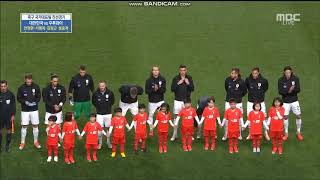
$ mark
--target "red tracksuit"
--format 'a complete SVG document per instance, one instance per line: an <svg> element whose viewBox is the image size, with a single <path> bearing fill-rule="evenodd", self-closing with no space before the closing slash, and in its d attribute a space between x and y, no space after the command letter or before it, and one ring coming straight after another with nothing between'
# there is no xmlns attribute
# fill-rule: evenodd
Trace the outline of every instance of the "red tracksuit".
<svg viewBox="0 0 320 180"><path fill-rule="evenodd" d="M275 152L278 150L278 151L281 155L283 149L282 148L283 129L284 114L285 110L282 106L278 110L280 114L281 118L277 116L277 110L275 107L271 107L269 110L269 117L271 118L270 125L270 135L272 142L273 148L272 146L272 151Z"/></svg>
<svg viewBox="0 0 320 180"><path fill-rule="evenodd" d="M156 116L156 120L158 120L158 133L159 149L163 149L164 152L168 151L167 150L167 139L169 127L169 120L171 120L171 115L169 111L167 114L166 114L160 111L161 112L158 112Z"/></svg>
<svg viewBox="0 0 320 180"><path fill-rule="evenodd" d="M97 160L97 156L98 140L98 132L103 130L101 126L98 122L90 123L92 122L87 122L83 130L87 134L86 137L86 142L87 160L91 160L90 152L92 149L93 153L93 159L96 160Z"/></svg>
<svg viewBox="0 0 320 180"><path fill-rule="evenodd" d="M138 149L139 140L141 140L141 147L144 151L145 147L145 146L147 135L146 125L148 118L148 117L147 113L142 114L138 113L138 114L134 116L133 121L135 121L136 125L135 133L134 144L134 150L137 151Z"/></svg>
<svg viewBox="0 0 320 180"><path fill-rule="evenodd" d="M238 150L238 138L240 134L240 120L242 117L242 113L240 109L238 108L237 108L233 110L230 108L225 112L224 117L224 119L228 120L227 132L228 136L229 146L229 151L231 152L235 151L236 153Z"/></svg>
<svg viewBox="0 0 320 180"><path fill-rule="evenodd" d="M180 112L178 116L182 118L181 132L182 134L182 141L183 149L185 150L189 150L189 152L192 148L192 138L194 134L194 118L197 116L196 111L193 107L189 107L191 108L183 108Z"/></svg>
<svg viewBox="0 0 320 180"><path fill-rule="evenodd" d="M124 153L125 137L125 128L127 124L127 121L125 117L123 116L119 117L115 116L116 117L113 117L111 121L111 126L113 127L113 131L112 148L112 152L116 152L117 145L120 144L120 152L123 153Z"/></svg>
<svg viewBox="0 0 320 180"><path fill-rule="evenodd" d="M74 162L73 151L74 151L75 143L75 133L78 128L77 124L75 120L70 121L72 122L65 122L63 125L62 131L64 134L63 140L64 154L65 160L69 160L73 162Z"/></svg>
<svg viewBox="0 0 320 180"><path fill-rule="evenodd" d="M256 111L251 111L248 116L248 120L250 123L250 136L252 140L252 144L253 148L260 148L261 141L262 137L262 129L263 123L265 120L265 116L263 112L262 111L254 112Z"/></svg>
<svg viewBox="0 0 320 180"><path fill-rule="evenodd" d="M50 126L48 127L47 138L47 142L48 156L50 156L52 155L52 151L54 152L54 156L58 156L58 143L60 131L60 127L57 125L53 125L55 126Z"/></svg>
<svg viewBox="0 0 320 180"><path fill-rule="evenodd" d="M219 116L220 118L220 112L219 114L218 108L214 107L212 108L206 107L203 112L202 115L203 118L204 116L204 129L203 133L205 141L205 149L208 149L209 147L209 140L211 137L211 148L212 150L215 149L215 145L216 127L216 121Z"/></svg>

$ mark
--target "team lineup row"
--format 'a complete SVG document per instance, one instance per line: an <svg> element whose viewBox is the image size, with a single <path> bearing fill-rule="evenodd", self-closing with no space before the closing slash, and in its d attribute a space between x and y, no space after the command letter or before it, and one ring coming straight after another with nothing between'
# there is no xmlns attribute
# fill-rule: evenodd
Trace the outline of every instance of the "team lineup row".
<svg viewBox="0 0 320 180"><path fill-rule="evenodd" d="M96 107L96 120L101 127L106 127L110 129L112 120L112 114L111 110L114 103L114 95L112 91L108 89L104 81L100 81L98 89L94 91L93 79L86 71L85 66L80 66L79 73L73 77L69 85L68 93L70 105L74 106L74 117L76 121L83 112L89 120L91 109L91 103ZM226 113L230 106L230 99L234 102L236 108L240 109L242 118L242 99L248 92L247 115L253 110L254 103L258 101L265 118L266 116L266 109L264 101L265 94L268 89L268 82L260 73L258 68L253 68L251 74L245 81L241 78L240 73L238 68L233 68L229 77L225 79L226 100L225 107ZM25 139L28 125L30 121L33 126L34 144L37 148L41 147L38 141L38 127L39 121L38 104L41 98L41 94L39 86L33 82L31 73L25 76L25 83L19 87L17 94L17 99L21 106L21 142L19 149L23 149L25 145ZM280 119L283 119L284 127L284 133L283 140L288 139L288 115L291 109L296 116L297 132L297 139L302 141L301 128L301 113L297 95L300 91L300 85L298 77L294 75L290 66L284 67L284 75L278 80L278 89L283 101L284 112ZM150 77L146 80L145 87L145 93L148 94L148 114L147 123L151 129L149 135L153 136L153 120L156 109L164 103L164 95L166 91L166 79L160 75L160 70L158 66L153 66ZM59 77L56 75L52 75L50 84L42 90L42 97L46 107L45 124L48 124L49 117L53 115L57 118L56 124L62 124L62 108L66 101L67 94L65 88L59 84ZM173 111L173 124L176 124L179 120L179 114L185 107L184 100L190 99L194 86L192 78L187 72L187 67L184 65L179 65L179 74L172 79L171 89L175 96ZM6 150L8 150L11 138L11 131L14 119L15 111L15 96L8 89L7 81L1 81L0 115L1 129L6 127L7 131L7 137ZM129 109L133 115L138 115L138 95L143 94L143 88L137 85L128 84L120 86L119 90L121 97L119 104L123 117ZM196 113L200 118L206 106L208 97L203 97L199 99ZM226 123L221 123L225 128L224 140L228 138L228 125L231 121L225 120ZM174 130L171 140L174 141L177 136L177 126L174 125ZM201 124L203 124L198 122L197 138L200 138ZM99 135L98 149L102 147L102 135ZM110 136L107 139L108 146L111 147ZM240 130L237 138L242 139ZM90 95L90 90L92 93L92 98ZM186 140L186 143L190 141Z"/></svg>

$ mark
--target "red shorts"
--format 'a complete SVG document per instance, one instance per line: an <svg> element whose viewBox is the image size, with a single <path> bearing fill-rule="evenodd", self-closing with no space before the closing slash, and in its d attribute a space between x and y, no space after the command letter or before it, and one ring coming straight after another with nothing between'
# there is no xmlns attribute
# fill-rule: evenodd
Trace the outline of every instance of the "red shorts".
<svg viewBox="0 0 320 180"><path fill-rule="evenodd" d="M254 139L262 139L262 135L260 134L250 134L251 138Z"/></svg>
<svg viewBox="0 0 320 180"><path fill-rule="evenodd" d="M193 136L194 134L194 126L181 126L181 131L182 135L186 135Z"/></svg>
<svg viewBox="0 0 320 180"><path fill-rule="evenodd" d="M112 142L114 144L125 144L125 136L120 137L114 136L113 135Z"/></svg>
<svg viewBox="0 0 320 180"><path fill-rule="evenodd" d="M283 136L283 132L281 131L270 131L270 133L269 133L271 138L282 138Z"/></svg>
<svg viewBox="0 0 320 180"><path fill-rule="evenodd" d="M240 134L240 132L238 131L228 131L227 134L228 138L238 138Z"/></svg>
<svg viewBox="0 0 320 180"><path fill-rule="evenodd" d="M63 145L64 149L68 149L76 147L75 146L75 144L73 143L64 143Z"/></svg>
<svg viewBox="0 0 320 180"><path fill-rule="evenodd" d="M210 136L215 136L216 134L216 130L205 130L204 128L203 133L203 134L205 137Z"/></svg>
<svg viewBox="0 0 320 180"><path fill-rule="evenodd" d="M86 144L85 148L86 146L86 149L97 149L98 148L98 144Z"/></svg>
<svg viewBox="0 0 320 180"><path fill-rule="evenodd" d="M135 139L140 139L145 140L147 138L147 134L145 132L143 133L135 133Z"/></svg>

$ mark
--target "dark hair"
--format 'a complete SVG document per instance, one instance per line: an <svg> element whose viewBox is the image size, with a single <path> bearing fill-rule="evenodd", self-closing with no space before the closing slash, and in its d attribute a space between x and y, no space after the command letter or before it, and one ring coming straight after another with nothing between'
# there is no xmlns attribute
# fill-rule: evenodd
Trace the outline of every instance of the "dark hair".
<svg viewBox="0 0 320 180"><path fill-rule="evenodd" d="M65 115L65 119L64 117L65 121L69 122L73 120L72 119L73 113L71 112L66 112Z"/></svg>
<svg viewBox="0 0 320 180"><path fill-rule="evenodd" d="M215 98L212 96L207 99L207 103L209 103L211 101L215 102Z"/></svg>
<svg viewBox="0 0 320 180"><path fill-rule="evenodd" d="M6 84L7 85L8 84L6 80L2 80L1 79L0 84Z"/></svg>
<svg viewBox="0 0 320 180"><path fill-rule="evenodd" d="M231 71L235 71L238 75L238 77L241 77L240 73L240 69L235 67L231 69Z"/></svg>
<svg viewBox="0 0 320 180"><path fill-rule="evenodd" d="M91 113L90 115L90 119L92 117L96 117L96 113Z"/></svg>
<svg viewBox="0 0 320 180"><path fill-rule="evenodd" d="M260 71L259 67L255 67L251 69L253 70L251 71L256 71L260 72Z"/></svg>
<svg viewBox="0 0 320 180"><path fill-rule="evenodd" d="M183 102L186 104L187 103L191 103L191 99L190 98L186 98L186 100L185 98Z"/></svg>
<svg viewBox="0 0 320 180"><path fill-rule="evenodd" d="M32 79L33 77L31 73L26 73L24 77L26 79Z"/></svg>
<svg viewBox="0 0 320 180"><path fill-rule="evenodd" d="M131 87L130 90L130 96L132 97L133 96L137 96L138 92L138 91L137 87L133 86L135 87Z"/></svg>
<svg viewBox="0 0 320 180"><path fill-rule="evenodd" d="M234 98L231 98L231 100L230 98L228 102L231 103L235 103L236 102Z"/></svg>
<svg viewBox="0 0 320 180"><path fill-rule="evenodd" d="M55 78L59 78L59 76L57 74L51 73L50 78L52 80Z"/></svg>
<svg viewBox="0 0 320 180"><path fill-rule="evenodd" d="M116 107L114 110L114 113L122 112L122 109L120 107Z"/></svg>
<svg viewBox="0 0 320 180"><path fill-rule="evenodd" d="M79 69L84 71L85 69L86 71L86 66L84 65L80 65Z"/></svg>
<svg viewBox="0 0 320 180"><path fill-rule="evenodd" d="M285 66L283 70L284 71L288 70L292 71L292 70L291 66L287 65L289 66Z"/></svg>
<svg viewBox="0 0 320 180"><path fill-rule="evenodd" d="M254 102L252 107L253 109L254 111L255 109L255 107L258 103L260 107L259 111L261 111L262 107L261 108L261 103L259 102Z"/></svg>
<svg viewBox="0 0 320 180"><path fill-rule="evenodd" d="M55 115L51 115L50 117L49 115L48 121L51 121L56 122L57 121L57 117Z"/></svg>
<svg viewBox="0 0 320 180"><path fill-rule="evenodd" d="M179 67L179 69L183 68L187 68L187 66L183 64L182 63Z"/></svg>
<svg viewBox="0 0 320 180"><path fill-rule="evenodd" d="M283 101L281 97L276 97L273 99L272 106L276 107L275 106L275 101L279 101L280 102L280 106L284 105L283 104Z"/></svg>
<svg viewBox="0 0 320 180"><path fill-rule="evenodd" d="M138 109L145 109L146 108L145 104L141 103L143 104L139 104L138 107Z"/></svg>
<svg viewBox="0 0 320 180"><path fill-rule="evenodd" d="M168 103L162 103L160 107L160 109L165 107L166 109L166 114L170 111L170 107Z"/></svg>

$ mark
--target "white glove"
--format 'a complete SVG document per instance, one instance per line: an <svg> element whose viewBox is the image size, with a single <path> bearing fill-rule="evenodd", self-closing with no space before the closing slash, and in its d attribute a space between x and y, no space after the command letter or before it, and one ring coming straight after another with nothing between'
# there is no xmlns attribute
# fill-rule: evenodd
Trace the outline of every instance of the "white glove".
<svg viewBox="0 0 320 180"><path fill-rule="evenodd" d="M74 103L71 99L69 102L72 107L74 104Z"/></svg>

